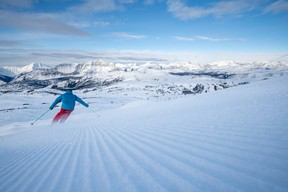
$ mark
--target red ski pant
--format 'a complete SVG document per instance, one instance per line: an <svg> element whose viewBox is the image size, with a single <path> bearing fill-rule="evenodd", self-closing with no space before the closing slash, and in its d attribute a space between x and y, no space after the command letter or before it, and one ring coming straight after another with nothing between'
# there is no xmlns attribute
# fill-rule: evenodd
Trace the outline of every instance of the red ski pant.
<svg viewBox="0 0 288 192"><path fill-rule="evenodd" d="M61 108L60 110L56 115L53 120L53 123L55 123L59 121L62 122L64 122L69 116L73 111L74 110L68 110Z"/></svg>

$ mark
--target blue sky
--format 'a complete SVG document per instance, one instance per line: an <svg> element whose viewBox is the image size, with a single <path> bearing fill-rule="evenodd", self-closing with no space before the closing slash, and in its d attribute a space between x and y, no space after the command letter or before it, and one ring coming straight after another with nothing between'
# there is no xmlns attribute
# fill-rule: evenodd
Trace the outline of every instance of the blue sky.
<svg viewBox="0 0 288 192"><path fill-rule="evenodd" d="M213 60L246 60L268 59L288 53L288 0L282 0L159 0L50 0L0 0L0 65L23 65L32 62L38 62L50 64L84 61L95 59L104 59L116 62L127 61L147 61L186 60L198 62Z"/></svg>

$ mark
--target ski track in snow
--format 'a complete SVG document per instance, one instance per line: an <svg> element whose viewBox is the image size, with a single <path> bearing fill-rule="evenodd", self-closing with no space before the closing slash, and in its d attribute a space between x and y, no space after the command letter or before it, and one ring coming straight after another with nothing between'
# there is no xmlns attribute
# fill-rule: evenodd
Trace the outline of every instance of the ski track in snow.
<svg viewBox="0 0 288 192"><path fill-rule="evenodd" d="M62 191L150 191L186 191L260 191L275 192L288 191L288 142L287 129L282 125L288 121L279 122L275 124L276 129L270 126L273 118L269 119L268 114L263 113L266 118L262 121L241 121L241 117L227 120L213 113L218 120L213 125L198 115L185 112L176 114L181 116L181 118L175 118L175 114L166 112L160 114L153 110L148 112L138 113L130 117L125 114L119 114L118 118L112 118L105 112L92 123L86 123L82 126L68 123L62 126L46 126L31 129L17 134L0 137L0 192L6 192L25 191L29 192ZM280 100L275 107L274 112L281 106ZM139 115L147 120L138 122ZM223 109L222 114L231 113L233 109L227 112ZM243 114L243 118L247 118L252 115ZM176 119L171 122L171 117Z"/></svg>
<svg viewBox="0 0 288 192"><path fill-rule="evenodd" d="M283 157L266 154L262 151L257 151L261 144L254 143L243 145L232 139L214 137L214 131L206 130L203 134L202 130L206 127L181 127L175 127L175 130L165 130L165 124L154 127L144 125L139 127L126 125L121 122L114 122L105 126L98 125L69 129L54 128L40 131L44 134L32 143L28 141L18 149L9 151L1 154L1 182L0 191L103 191L227 191L275 191L286 191L288 187L287 178L287 166L288 162L287 155ZM287 151L286 145L282 147L266 146L276 154ZM164 128L159 131L158 126ZM223 144L223 139L228 140ZM181 136L181 143L178 142ZM132 127L132 129L125 128Z"/></svg>

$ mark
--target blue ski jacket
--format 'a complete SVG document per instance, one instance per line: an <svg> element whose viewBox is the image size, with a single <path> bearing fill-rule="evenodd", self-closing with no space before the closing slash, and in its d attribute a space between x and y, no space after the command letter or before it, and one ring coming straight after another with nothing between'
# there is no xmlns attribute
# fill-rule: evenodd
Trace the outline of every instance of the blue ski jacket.
<svg viewBox="0 0 288 192"><path fill-rule="evenodd" d="M68 110L74 110L75 106L75 101L76 101L82 104L82 105L86 107L90 106L86 103L80 98L72 93L72 90L67 90L63 95L62 93L59 97L58 96L50 107L51 111L55 106L57 103L62 102L62 104L61 108Z"/></svg>

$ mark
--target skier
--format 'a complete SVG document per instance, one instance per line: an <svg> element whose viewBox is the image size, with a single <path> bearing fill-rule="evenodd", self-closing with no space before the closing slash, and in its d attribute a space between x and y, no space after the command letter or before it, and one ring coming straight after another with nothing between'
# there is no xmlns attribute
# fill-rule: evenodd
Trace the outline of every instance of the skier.
<svg viewBox="0 0 288 192"><path fill-rule="evenodd" d="M68 89L64 94L62 94L58 97L57 97L53 103L49 108L51 110L54 108L57 103L62 102L62 105L60 110L53 119L52 123L57 123L58 121L63 122L66 120L73 111L75 107L75 101L76 101L82 104L83 106L88 107L90 106L86 103L80 98L72 93L72 89Z"/></svg>

